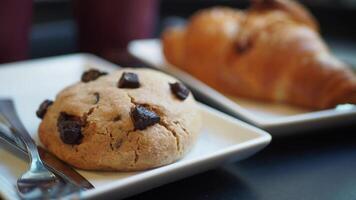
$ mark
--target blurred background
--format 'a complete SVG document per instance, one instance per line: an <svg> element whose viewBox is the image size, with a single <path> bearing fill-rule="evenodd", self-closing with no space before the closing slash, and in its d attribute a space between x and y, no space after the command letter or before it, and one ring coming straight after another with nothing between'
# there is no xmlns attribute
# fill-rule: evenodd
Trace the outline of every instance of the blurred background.
<svg viewBox="0 0 356 200"><path fill-rule="evenodd" d="M0 63L26 59L44 57L79 52L91 52L106 58L118 64L127 65L135 64L125 50L128 41L138 38L144 38L159 37L164 27L181 23L194 12L199 9L216 5L225 5L240 8L246 8L249 4L248 0L140 0L121 1L111 0L96 1L90 0L0 0ZM321 33L335 54L343 60L356 66L356 0L301 0L301 2L309 8L321 25Z"/></svg>

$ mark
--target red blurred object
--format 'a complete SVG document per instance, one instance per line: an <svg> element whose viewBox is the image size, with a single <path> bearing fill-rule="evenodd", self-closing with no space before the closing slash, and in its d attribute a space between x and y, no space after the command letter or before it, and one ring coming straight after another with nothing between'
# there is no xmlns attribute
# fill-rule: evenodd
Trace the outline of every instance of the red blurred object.
<svg viewBox="0 0 356 200"><path fill-rule="evenodd" d="M158 14L158 0L131 0L127 1L113 0L104 0L100 1L96 0L75 0L75 14L78 22L79 40L79 46L81 51L89 52L97 54L111 60L118 60L114 57L122 56L122 52L125 51L127 45L130 40L135 39L152 37Z"/></svg>
<svg viewBox="0 0 356 200"><path fill-rule="evenodd" d="M31 25L32 19L32 0L1 0L0 3L0 63L21 60L28 58L29 38L29 33Z"/></svg>

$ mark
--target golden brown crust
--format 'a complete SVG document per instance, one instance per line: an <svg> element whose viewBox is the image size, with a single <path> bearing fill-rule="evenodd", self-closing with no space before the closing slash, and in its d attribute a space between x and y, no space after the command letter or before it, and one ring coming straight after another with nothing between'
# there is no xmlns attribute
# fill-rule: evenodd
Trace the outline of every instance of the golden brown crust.
<svg viewBox="0 0 356 200"><path fill-rule="evenodd" d="M225 93L268 101L282 102L314 109L320 109L329 108L341 103L355 103L355 85L356 79L355 75L350 69L331 54L319 35L317 25L313 17L300 5L295 2L284 0L268 0L260 1L256 0L251 9L244 11L221 7L217 7L200 11L191 17L185 29L181 29L179 34L185 37L172 37L169 30L163 33L163 51L168 61L190 73L215 88ZM179 49L171 45L179 45Z"/></svg>
<svg viewBox="0 0 356 200"><path fill-rule="evenodd" d="M78 168L92 170L117 170L122 171L143 170L169 164L181 158L191 149L197 138L201 124L198 109L191 94L183 101L176 98L170 91L169 83L177 80L162 73L147 69L133 69L127 68L87 83L78 83L67 88L58 94L54 103L49 108L39 128L39 138L44 146L61 159ZM82 131L84 137L79 145L72 145L66 144L60 139L57 127L57 119L61 112L80 117L85 120L85 125ZM156 112L161 118L161 122L142 130L134 130L130 114L130 109L139 104L143 104ZM117 82L124 71L138 74L141 85L139 89L127 89L117 88ZM94 93L99 93L101 99L96 103Z"/></svg>
<svg viewBox="0 0 356 200"><path fill-rule="evenodd" d="M166 48L164 48L165 54L167 57L166 59L179 66L183 66L182 62L184 58L184 49L183 45L184 43L185 29L182 27L174 27L164 31L166 32L162 35L162 39L166 45Z"/></svg>
<svg viewBox="0 0 356 200"><path fill-rule="evenodd" d="M252 4L250 9L249 12L251 13L255 12L260 13L266 11L264 12L269 12L272 10L280 10L285 12L289 14L293 19L293 20L306 25L315 30L318 31L319 27L318 23L317 22L313 16L309 13L307 9L298 3L294 1L284 0L252 0Z"/></svg>

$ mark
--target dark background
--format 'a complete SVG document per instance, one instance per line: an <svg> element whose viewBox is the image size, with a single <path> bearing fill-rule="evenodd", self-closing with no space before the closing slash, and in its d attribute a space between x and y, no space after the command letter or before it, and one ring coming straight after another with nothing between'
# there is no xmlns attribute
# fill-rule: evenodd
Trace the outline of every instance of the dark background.
<svg viewBox="0 0 356 200"><path fill-rule="evenodd" d="M77 37L77 28L73 18L73 4L70 0L44 1L38 1L34 4L33 25L30 38L31 49L30 55L33 58L78 52ZM356 65L356 0L304 0L303 2L311 11L319 21L321 28L321 33L336 55L347 62ZM161 30L166 26L173 23L179 23L180 21L178 17L187 18L195 11L202 8L218 5L225 5L240 8L246 8L249 4L247 0L162 0L160 4L159 13L159 19L156 24L156 30L153 37L159 37ZM123 60L121 64L126 64L126 60Z"/></svg>
<svg viewBox="0 0 356 200"><path fill-rule="evenodd" d="M296 133L295 136L273 138L272 144L256 155L242 162L234 163L166 185L132 197L132 199L263 199L279 200L290 199L320 199L324 200L337 199L356 200L356 118L354 123L348 126L317 130L312 132ZM78 52L76 26L73 20L71 1L37 1L34 7L33 27L31 33L31 57L34 58ZM342 59L356 66L356 4L354 0L332 1L310 0L304 2L320 22L322 34L334 53ZM164 25L181 22L180 17L187 17L200 8L216 5L227 5L240 8L244 8L248 5L247 1L209 0L161 0L159 18L155 34L157 38ZM129 57L116 60L118 64L136 63L143 64Z"/></svg>

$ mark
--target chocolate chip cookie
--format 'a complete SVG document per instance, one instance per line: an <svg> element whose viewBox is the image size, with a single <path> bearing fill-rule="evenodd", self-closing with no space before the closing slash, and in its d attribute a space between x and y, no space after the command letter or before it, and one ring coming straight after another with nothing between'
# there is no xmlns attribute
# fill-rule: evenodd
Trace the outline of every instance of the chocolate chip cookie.
<svg viewBox="0 0 356 200"><path fill-rule="evenodd" d="M43 119L39 127L39 137L44 146L64 161L78 168L92 170L114 170L123 171L144 170L172 163L183 157L192 147L197 139L201 124L200 115L195 100L188 88L174 78L163 73L148 69L137 69L125 68L110 74L96 70L90 70L84 73L80 82L66 88L58 94L54 102L47 100L43 102L37 112L38 116Z"/></svg>

